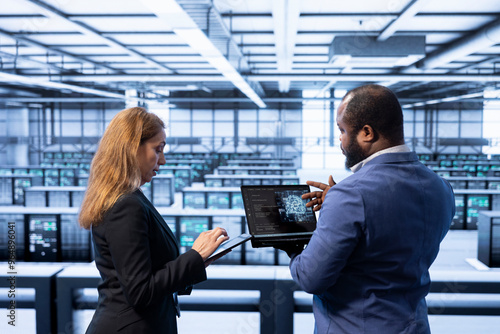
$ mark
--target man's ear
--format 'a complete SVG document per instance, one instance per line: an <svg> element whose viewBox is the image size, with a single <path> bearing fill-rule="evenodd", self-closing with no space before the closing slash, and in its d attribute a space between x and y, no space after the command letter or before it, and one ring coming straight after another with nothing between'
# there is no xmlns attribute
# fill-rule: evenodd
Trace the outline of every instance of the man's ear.
<svg viewBox="0 0 500 334"><path fill-rule="evenodd" d="M361 140L365 142L374 142L378 139L378 135L370 125L364 125L360 132L361 136Z"/></svg>

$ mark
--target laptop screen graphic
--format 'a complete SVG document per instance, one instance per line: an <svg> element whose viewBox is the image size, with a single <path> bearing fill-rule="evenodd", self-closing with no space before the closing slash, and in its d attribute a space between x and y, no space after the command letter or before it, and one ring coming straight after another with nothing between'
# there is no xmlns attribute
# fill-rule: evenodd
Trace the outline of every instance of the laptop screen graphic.
<svg viewBox="0 0 500 334"><path fill-rule="evenodd" d="M306 207L307 200L301 198L302 194L310 192L308 185L288 185L286 186L242 186L242 192L250 233L255 236L288 236L306 234L310 234L316 229L316 217L311 208Z"/></svg>

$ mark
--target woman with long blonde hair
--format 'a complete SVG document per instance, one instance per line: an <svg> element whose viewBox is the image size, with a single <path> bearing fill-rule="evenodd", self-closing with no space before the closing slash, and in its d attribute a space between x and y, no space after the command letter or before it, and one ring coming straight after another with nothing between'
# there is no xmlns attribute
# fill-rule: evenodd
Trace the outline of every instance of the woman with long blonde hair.
<svg viewBox="0 0 500 334"><path fill-rule="evenodd" d="M102 279L98 287L99 297L97 309L86 333L177 333L176 317L179 313L176 294L189 294L193 285L206 279L205 262L223 241L228 239L226 231L220 228L201 233L188 252L179 255L179 246L174 235L159 213L140 190L140 186L151 180L166 161L163 152L166 139L164 123L160 118L140 107L124 109L112 119L103 136L91 165L88 186L79 214L79 222L82 227L91 230L96 264Z"/></svg>

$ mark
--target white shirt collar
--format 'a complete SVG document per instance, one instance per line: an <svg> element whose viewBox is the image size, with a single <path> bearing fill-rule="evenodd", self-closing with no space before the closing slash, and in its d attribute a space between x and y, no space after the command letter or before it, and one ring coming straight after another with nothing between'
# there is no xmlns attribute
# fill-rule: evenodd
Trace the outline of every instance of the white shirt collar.
<svg viewBox="0 0 500 334"><path fill-rule="evenodd" d="M404 143L403 145L399 145L391 147L378 151L374 153L368 157L350 168L353 173L357 172L360 169L367 163L376 157L382 155L382 154L391 153L409 152L411 151L408 146L407 147Z"/></svg>

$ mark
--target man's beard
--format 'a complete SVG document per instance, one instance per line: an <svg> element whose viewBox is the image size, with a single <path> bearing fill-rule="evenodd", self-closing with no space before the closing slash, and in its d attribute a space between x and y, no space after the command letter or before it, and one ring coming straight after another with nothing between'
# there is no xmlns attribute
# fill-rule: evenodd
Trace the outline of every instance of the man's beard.
<svg viewBox="0 0 500 334"><path fill-rule="evenodd" d="M345 165L348 169L360 162L367 158L367 156L363 151L361 147L354 136L350 136L349 141L346 147L342 149L342 150L346 158Z"/></svg>

